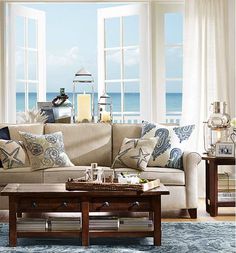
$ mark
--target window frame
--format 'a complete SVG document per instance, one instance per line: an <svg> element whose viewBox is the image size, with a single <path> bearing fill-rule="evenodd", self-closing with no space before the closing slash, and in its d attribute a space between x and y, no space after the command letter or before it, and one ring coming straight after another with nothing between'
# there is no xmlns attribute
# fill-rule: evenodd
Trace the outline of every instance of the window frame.
<svg viewBox="0 0 236 253"><path fill-rule="evenodd" d="M45 13L41 11L16 4L10 3L6 5L8 14L7 19L7 33L6 40L8 43L6 58L8 62L6 70L6 95L7 99L6 104L6 121L12 123L16 122L16 83L24 83L25 87L24 91L25 97L25 111L29 109L29 85L35 84L36 88L37 96L37 101L46 101L46 61L45 38ZM24 18L24 45L20 48L24 51L25 64L24 71L26 75L24 79L17 79L16 74L16 52L17 46L15 42L16 35L15 26L15 19L18 15ZM33 49L28 46L28 38L27 29L29 19L35 20L37 24L36 35L36 49ZM35 52L37 56L36 64L35 68L36 72L36 80L29 80L29 65L27 65L28 60L29 52Z"/></svg>
<svg viewBox="0 0 236 253"><path fill-rule="evenodd" d="M138 15L140 20L140 30L139 34L141 35L149 26L148 11L149 13L149 6L146 2L145 4L136 4L125 6L103 8L98 10L98 96L100 97L106 88L106 83L117 82L121 83L121 112L113 113L115 115L121 115L118 121L123 123L128 121L129 122L139 122L142 120L151 120L151 88L150 60L149 47L150 49L149 41L150 43L149 36L140 36L139 41L139 45L133 46L123 46L123 21L122 17L129 16ZM128 112L124 110L124 84L128 82L139 82L140 86L140 112ZM125 50L131 48L139 48L139 57L141 60L139 66L139 79L124 78L124 54ZM120 18L120 24L121 28L120 35L120 43L119 47L110 48L106 48L105 41L105 19L109 18ZM108 51L117 50L118 49L121 53L121 79L106 80L106 64L105 53ZM136 116L132 117L133 114L141 116Z"/></svg>

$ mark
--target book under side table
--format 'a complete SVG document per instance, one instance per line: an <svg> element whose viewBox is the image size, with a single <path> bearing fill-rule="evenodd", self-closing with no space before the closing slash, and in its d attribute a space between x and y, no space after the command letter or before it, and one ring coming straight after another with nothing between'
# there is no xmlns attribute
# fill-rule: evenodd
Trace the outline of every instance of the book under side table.
<svg viewBox="0 0 236 253"><path fill-rule="evenodd" d="M64 184L9 184L2 190L1 195L9 197L9 245L13 247L17 245L17 238L30 237L81 237L83 246L89 246L89 238L104 237L154 237L154 245L161 246L161 196L170 194L168 189L162 184L157 188L145 192L127 191L67 191ZM81 212L82 216L82 227L80 231L17 231L17 217L19 217L24 213L42 213L44 212ZM89 230L89 213L92 212L149 212L150 216L153 220L153 230L149 231L130 231L108 230Z"/></svg>

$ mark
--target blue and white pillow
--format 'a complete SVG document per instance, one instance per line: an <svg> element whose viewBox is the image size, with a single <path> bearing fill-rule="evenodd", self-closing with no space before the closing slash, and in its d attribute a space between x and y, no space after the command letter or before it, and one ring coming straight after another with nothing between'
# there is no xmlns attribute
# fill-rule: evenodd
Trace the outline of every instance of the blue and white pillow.
<svg viewBox="0 0 236 253"><path fill-rule="evenodd" d="M36 170L49 168L56 167L67 167L74 166L65 152L62 132L50 133L52 134L39 135L23 132L19 132L24 142L29 157L30 163L32 170Z"/></svg>
<svg viewBox="0 0 236 253"><path fill-rule="evenodd" d="M157 124L146 122L144 122L142 128L142 138L158 137L159 139L155 147L151 157L148 163L148 166L155 167L155 166L160 167L165 167L181 169L183 168L183 164L182 159L183 153L190 145L192 141L193 137L193 131L195 127L194 125L180 126L168 126Z"/></svg>

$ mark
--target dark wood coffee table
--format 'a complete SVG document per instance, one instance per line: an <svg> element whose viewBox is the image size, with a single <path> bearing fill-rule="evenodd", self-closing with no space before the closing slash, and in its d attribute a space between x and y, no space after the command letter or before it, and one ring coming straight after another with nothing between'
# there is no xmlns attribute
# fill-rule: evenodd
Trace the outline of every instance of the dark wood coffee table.
<svg viewBox="0 0 236 253"><path fill-rule="evenodd" d="M154 237L154 245L161 245L161 195L168 195L169 192L165 186L161 184L161 186L155 189L142 193L131 191L102 191L67 191L64 184L9 184L2 190L1 195L5 196L9 196L9 242L10 246L17 246L17 238L28 237L81 237L83 246L89 246L89 238L94 237ZM22 213L40 213L43 212L82 212L82 227L81 231L44 231L40 232L32 231L17 231L17 216L21 216ZM89 212L113 212L111 211L122 212L148 212L153 219L154 231L137 231L95 230L89 230Z"/></svg>

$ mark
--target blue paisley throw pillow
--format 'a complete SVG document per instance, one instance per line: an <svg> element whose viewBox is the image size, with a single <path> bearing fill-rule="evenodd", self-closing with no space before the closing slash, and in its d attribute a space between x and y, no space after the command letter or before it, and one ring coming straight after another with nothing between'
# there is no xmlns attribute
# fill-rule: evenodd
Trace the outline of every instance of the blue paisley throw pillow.
<svg viewBox="0 0 236 253"><path fill-rule="evenodd" d="M142 128L142 138L160 137L155 147L151 157L149 161L148 166L168 167L173 168L182 169L183 167L182 157L183 153L189 145L193 136L193 132L195 127L194 125L180 126L168 126L146 122L144 122Z"/></svg>
<svg viewBox="0 0 236 253"><path fill-rule="evenodd" d="M23 139L25 144L30 161L31 166L33 170L43 169L53 167L65 167L74 166L65 152L62 132L58 132L51 134L39 135L23 132L19 132Z"/></svg>

